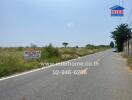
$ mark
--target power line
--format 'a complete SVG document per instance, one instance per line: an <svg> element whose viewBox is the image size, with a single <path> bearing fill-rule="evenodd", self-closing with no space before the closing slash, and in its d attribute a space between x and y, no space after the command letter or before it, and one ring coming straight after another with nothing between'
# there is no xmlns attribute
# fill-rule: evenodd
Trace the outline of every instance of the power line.
<svg viewBox="0 0 132 100"><path fill-rule="evenodd" d="M119 1L119 6L120 4L120 0Z"/></svg>
<svg viewBox="0 0 132 100"><path fill-rule="evenodd" d="M129 23L130 18L132 15L132 7L131 9L126 22L130 24L129 25L130 28L132 25L132 21Z"/></svg>
<svg viewBox="0 0 132 100"><path fill-rule="evenodd" d="M119 4L120 6L124 6L124 0L119 0Z"/></svg>
<svg viewBox="0 0 132 100"><path fill-rule="evenodd" d="M119 23L120 25L122 21L122 17L120 17L119 19Z"/></svg>
<svg viewBox="0 0 132 100"><path fill-rule="evenodd" d="M132 20L129 25L130 28L132 25Z"/></svg>
<svg viewBox="0 0 132 100"><path fill-rule="evenodd" d="M124 0L122 0L122 6L124 6Z"/></svg>
<svg viewBox="0 0 132 100"><path fill-rule="evenodd" d="M123 7L124 5L124 0L119 0L119 5ZM122 17L120 17L119 22L120 25L122 22Z"/></svg>
<svg viewBox="0 0 132 100"><path fill-rule="evenodd" d="M132 16L132 7L130 10L130 13L128 13L128 16L126 22L127 24L128 22L130 27L132 24L132 20L129 24L130 17ZM124 0L122 0L122 6L124 6Z"/></svg>
<svg viewBox="0 0 132 100"><path fill-rule="evenodd" d="M124 0L121 0L122 4L121 6L124 7ZM122 18L121 16L121 20L122 22Z"/></svg>
<svg viewBox="0 0 132 100"><path fill-rule="evenodd" d="M132 14L132 7L131 10L129 14L126 22L128 23L129 20Z"/></svg>

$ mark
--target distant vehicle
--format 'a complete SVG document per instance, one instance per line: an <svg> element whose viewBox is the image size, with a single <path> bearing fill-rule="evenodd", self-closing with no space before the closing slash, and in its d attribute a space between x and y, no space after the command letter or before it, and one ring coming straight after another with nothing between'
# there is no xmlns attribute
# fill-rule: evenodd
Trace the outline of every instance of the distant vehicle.
<svg viewBox="0 0 132 100"><path fill-rule="evenodd" d="M117 48L113 48L112 51L113 52L117 52Z"/></svg>

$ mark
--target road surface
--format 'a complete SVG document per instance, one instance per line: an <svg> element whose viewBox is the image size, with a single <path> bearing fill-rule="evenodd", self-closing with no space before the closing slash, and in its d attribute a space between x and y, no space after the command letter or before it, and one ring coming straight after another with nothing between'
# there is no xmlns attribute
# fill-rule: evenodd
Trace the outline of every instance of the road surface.
<svg viewBox="0 0 132 100"><path fill-rule="evenodd" d="M71 63L75 63L79 62L83 63L90 62L99 62L95 65L84 66L78 65L79 66L68 65L63 66L57 65L57 66L42 70L38 71L12 78L0 81L0 100L132 100L132 73L128 72L127 67L125 61L121 58L119 54L115 53L110 50L106 50L108 51L105 51L94 54L80 58L75 60L69 61ZM86 73L74 73L74 71L78 71L77 70L83 71ZM62 73L62 71L66 71L68 70L73 71L70 73ZM55 72L60 70L60 73Z"/></svg>

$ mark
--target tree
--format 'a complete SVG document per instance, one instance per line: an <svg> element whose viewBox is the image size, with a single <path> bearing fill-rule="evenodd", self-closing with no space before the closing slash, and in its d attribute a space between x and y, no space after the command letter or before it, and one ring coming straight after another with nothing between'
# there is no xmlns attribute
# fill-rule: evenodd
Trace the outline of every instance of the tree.
<svg viewBox="0 0 132 100"><path fill-rule="evenodd" d="M68 45L68 43L64 42L61 44L64 45L65 49Z"/></svg>
<svg viewBox="0 0 132 100"><path fill-rule="evenodd" d="M18 47L17 50L19 51L21 51L25 48L23 47Z"/></svg>
<svg viewBox="0 0 132 100"><path fill-rule="evenodd" d="M79 48L78 44L75 48Z"/></svg>
<svg viewBox="0 0 132 100"><path fill-rule="evenodd" d="M90 49L94 49L98 48L94 45L88 44L87 43L86 48Z"/></svg>
<svg viewBox="0 0 132 100"><path fill-rule="evenodd" d="M114 42L112 40L110 43L110 47L112 48L116 47L114 45Z"/></svg>
<svg viewBox="0 0 132 100"><path fill-rule="evenodd" d="M31 44L31 48L33 48L34 50L38 47L37 46L36 44L32 44L31 42L30 46Z"/></svg>
<svg viewBox="0 0 132 100"><path fill-rule="evenodd" d="M122 24L118 26L117 26L113 32L111 32L112 36L112 37L115 41L117 48L117 49L119 52L123 51L123 43L129 39L131 38L131 28L129 28L128 24Z"/></svg>

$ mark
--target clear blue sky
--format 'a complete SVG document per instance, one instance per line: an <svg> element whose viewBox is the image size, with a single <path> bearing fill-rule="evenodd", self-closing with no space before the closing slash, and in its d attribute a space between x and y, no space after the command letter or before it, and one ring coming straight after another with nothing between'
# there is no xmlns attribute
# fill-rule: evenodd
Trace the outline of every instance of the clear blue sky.
<svg viewBox="0 0 132 100"><path fill-rule="evenodd" d="M39 46L47 45L47 44L51 43L55 46L61 46L62 42L68 42L71 46L80 45L78 46L83 46L90 43L91 44L97 44L95 45L104 44L110 44L108 43L112 40L110 37L110 33L114 28L117 25L122 22L126 22L129 12L130 14L130 9L132 9L132 1L130 0L124 0L125 11L125 15L123 18L115 17L111 17L110 14L110 7L119 4L119 0L0 0L0 46L26 46L31 44L29 43L33 43L38 45Z"/></svg>

